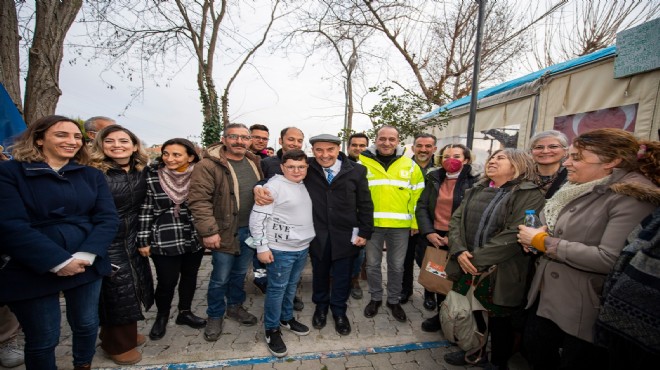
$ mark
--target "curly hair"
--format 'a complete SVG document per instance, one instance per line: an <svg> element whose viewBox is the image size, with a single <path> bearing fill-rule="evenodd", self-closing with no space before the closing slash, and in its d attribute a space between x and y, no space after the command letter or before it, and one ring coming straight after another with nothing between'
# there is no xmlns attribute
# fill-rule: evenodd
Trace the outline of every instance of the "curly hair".
<svg viewBox="0 0 660 370"><path fill-rule="evenodd" d="M91 161L90 165L101 170L102 172L106 173L109 169L114 167L115 161L105 155L103 148L103 142L109 134L120 131L126 133L137 148L132 154L129 161L132 167L139 171L143 170L148 163L148 156L141 142L133 132L119 125L114 125L103 128L98 133L92 143Z"/></svg>
<svg viewBox="0 0 660 370"><path fill-rule="evenodd" d="M639 166L637 170L654 183L655 185L660 186L660 171L658 170L660 167L660 141L640 141L640 148L637 155Z"/></svg>
<svg viewBox="0 0 660 370"><path fill-rule="evenodd" d="M657 169L660 162L660 143L657 141L639 141L629 132L624 130L613 128L604 128L587 132L580 135L573 140L573 145L578 151L587 150L597 155L602 162L609 163L618 159L621 162L615 167L630 171L637 171L641 173L656 184L660 186L660 176Z"/></svg>
<svg viewBox="0 0 660 370"><path fill-rule="evenodd" d="M47 160L41 148L37 143L38 140L44 139L46 131L56 124L62 122L72 122L79 130L80 128L77 122L67 117L58 115L50 115L41 118L32 123L24 133L17 139L15 143L8 148L11 152L13 159L22 162L46 162ZM89 156L86 145L83 144L73 158L77 163L85 165L89 164Z"/></svg>

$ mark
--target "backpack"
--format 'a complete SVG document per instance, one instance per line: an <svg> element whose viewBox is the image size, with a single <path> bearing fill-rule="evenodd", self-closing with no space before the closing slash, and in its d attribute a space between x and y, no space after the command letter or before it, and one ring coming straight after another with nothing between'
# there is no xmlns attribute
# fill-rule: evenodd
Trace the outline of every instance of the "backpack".
<svg viewBox="0 0 660 370"><path fill-rule="evenodd" d="M485 322L488 323L488 315L487 311L477 300L474 296L474 289L478 282L472 285L465 296L452 290L448 294L440 307L440 315L441 327L444 335L447 340L457 344L465 353L465 359L467 363L474 364L478 363L484 354L483 348L488 336L488 332L483 333L479 332L475 317L474 318L473 311L480 311L483 316ZM482 274L479 278L479 281L489 275L492 270L491 268L487 273Z"/></svg>

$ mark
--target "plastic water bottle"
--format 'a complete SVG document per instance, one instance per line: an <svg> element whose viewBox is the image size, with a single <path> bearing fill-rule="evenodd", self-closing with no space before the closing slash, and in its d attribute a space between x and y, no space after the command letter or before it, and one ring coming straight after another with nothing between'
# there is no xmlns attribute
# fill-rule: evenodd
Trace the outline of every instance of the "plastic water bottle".
<svg viewBox="0 0 660 370"><path fill-rule="evenodd" d="M536 214L535 210L526 210L525 213L524 225L530 227L535 228L539 228L543 225L542 224ZM531 246L528 248L531 252L536 254L538 251L537 249Z"/></svg>

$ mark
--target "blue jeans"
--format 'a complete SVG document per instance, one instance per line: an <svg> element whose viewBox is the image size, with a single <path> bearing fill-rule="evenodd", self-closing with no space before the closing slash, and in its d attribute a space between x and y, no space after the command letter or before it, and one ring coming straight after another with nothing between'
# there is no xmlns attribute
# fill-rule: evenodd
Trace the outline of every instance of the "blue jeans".
<svg viewBox="0 0 660 370"><path fill-rule="evenodd" d="M298 281L307 261L308 247L300 251L285 251L271 250L275 261L267 265L268 290L267 291L264 304L264 321L265 329L276 329L280 327L280 320L287 321L293 318L293 302L296 292Z"/></svg>
<svg viewBox="0 0 660 370"><path fill-rule="evenodd" d="M47 370L56 369L55 349L59 342L60 334L61 311L59 299L59 293L46 296L10 303L8 305L14 313L22 327L25 337L25 363L26 369ZM91 364L95 351L96 337L99 325L98 308L101 283L101 279L63 291L66 303L66 316L72 332L72 350L74 366Z"/></svg>
<svg viewBox="0 0 660 370"><path fill-rule="evenodd" d="M246 299L246 294L244 288L244 281L248 267L253 258L254 250L247 245L244 241L250 236L248 227L242 227L238 229L238 235L240 246L240 255L236 255L215 251L212 254L212 264L213 268L210 277L207 295L208 305L207 312L208 318L221 318L224 316L227 306L241 305Z"/></svg>

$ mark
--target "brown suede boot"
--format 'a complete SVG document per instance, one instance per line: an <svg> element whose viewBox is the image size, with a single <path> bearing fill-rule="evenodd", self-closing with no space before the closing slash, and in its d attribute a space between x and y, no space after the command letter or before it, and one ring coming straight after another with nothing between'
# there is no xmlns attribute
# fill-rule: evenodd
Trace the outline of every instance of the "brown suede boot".
<svg viewBox="0 0 660 370"><path fill-rule="evenodd" d="M74 370L91 370L91 364L87 364L83 365L78 365L74 366Z"/></svg>
<svg viewBox="0 0 660 370"><path fill-rule="evenodd" d="M141 353L134 348L134 349L128 351L121 354L113 355L108 355L109 358L114 362L119 365L131 365L140 362L142 358Z"/></svg>

